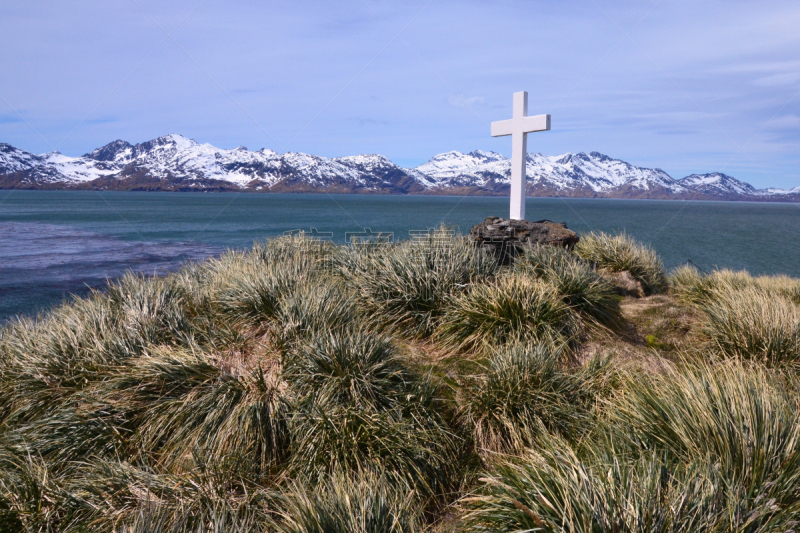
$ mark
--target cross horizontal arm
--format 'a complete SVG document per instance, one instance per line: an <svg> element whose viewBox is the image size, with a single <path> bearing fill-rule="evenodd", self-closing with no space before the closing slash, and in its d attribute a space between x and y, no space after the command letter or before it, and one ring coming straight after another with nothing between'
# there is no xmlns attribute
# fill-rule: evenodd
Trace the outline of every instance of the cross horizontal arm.
<svg viewBox="0 0 800 533"><path fill-rule="evenodd" d="M550 129L551 118L549 114L544 114L527 117L522 117L522 130L526 133L541 131L549 131Z"/></svg>
<svg viewBox="0 0 800 533"><path fill-rule="evenodd" d="M513 118L501 121L491 122L491 133L492 137L511 135L514 133L528 133L540 131L546 131L550 130L550 114L544 114L528 117Z"/></svg>
<svg viewBox="0 0 800 533"><path fill-rule="evenodd" d="M512 135L514 131L514 126L517 122L513 119L507 119L509 120L496 121L491 123L491 134L493 137L502 136Z"/></svg>

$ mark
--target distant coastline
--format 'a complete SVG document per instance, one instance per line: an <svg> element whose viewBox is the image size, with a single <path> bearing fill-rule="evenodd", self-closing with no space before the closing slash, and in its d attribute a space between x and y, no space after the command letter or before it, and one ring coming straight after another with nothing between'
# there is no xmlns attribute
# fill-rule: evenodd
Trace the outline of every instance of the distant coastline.
<svg viewBox="0 0 800 533"><path fill-rule="evenodd" d="M357 189L350 190L336 189L271 189L239 188L219 185L193 186L188 185L182 186L174 183L152 184L147 185L130 183L122 184L118 187L92 187L90 183L73 186L62 184L48 184L40 186L7 186L0 176L0 191L24 190L29 191L65 191L126 192L199 193L222 193L275 194L305 194L364 195L467 197L501 197L508 196L508 190L489 190L478 188L470 189L462 188L403 192ZM529 190L526 198L623 200L692 201L735 202L746 203L800 203L800 194L793 194L765 197L736 195L722 196L699 195L679 196L664 194L616 196L617 195L591 194L558 195Z"/></svg>

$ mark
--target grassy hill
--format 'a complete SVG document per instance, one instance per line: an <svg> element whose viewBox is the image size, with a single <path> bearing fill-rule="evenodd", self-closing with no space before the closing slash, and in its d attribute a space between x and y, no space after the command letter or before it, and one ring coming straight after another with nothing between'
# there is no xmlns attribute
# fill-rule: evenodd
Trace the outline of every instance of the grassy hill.
<svg viewBox="0 0 800 533"><path fill-rule="evenodd" d="M781 532L796 529L800 515L800 280L726 271L704 275L687 266L667 275L654 251L624 236L589 234L574 249L528 248L512 266L502 266L463 239L442 231L423 241L343 247L290 237L258 243L248 252L231 252L160 279L129 275L84 299L77 299L35 319L21 318L0 330L0 532L396 532L501 531L628 532L713 531Z"/></svg>

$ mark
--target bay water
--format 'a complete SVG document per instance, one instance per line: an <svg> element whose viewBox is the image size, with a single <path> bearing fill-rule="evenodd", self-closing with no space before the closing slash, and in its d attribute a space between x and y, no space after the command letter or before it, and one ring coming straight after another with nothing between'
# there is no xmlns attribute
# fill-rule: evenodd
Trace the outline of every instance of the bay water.
<svg viewBox="0 0 800 533"><path fill-rule="evenodd" d="M197 261L230 249L248 248L253 242L295 230L329 232L334 242L344 243L349 232L392 233L395 240L408 239L411 232L447 224L463 234L487 216L507 216L508 198L492 197L297 194L28 191L0 191L0 322L18 314L36 314L74 295L84 295L129 270L149 274L162 274L179 268L185 261ZM669 268L690 260L705 270L716 268L746 269L755 274L786 274L800 278L800 204L540 198L528 198L526 206L528 220L547 219L565 223L580 234L591 231L624 232L654 247Z"/></svg>

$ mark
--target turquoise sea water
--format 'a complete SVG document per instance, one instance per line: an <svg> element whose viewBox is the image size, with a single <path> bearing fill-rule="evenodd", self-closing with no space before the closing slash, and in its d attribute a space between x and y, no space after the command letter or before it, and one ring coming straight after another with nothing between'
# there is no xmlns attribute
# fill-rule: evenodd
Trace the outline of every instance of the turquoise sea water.
<svg viewBox="0 0 800 533"><path fill-rule="evenodd" d="M373 232L392 232L396 240L408 238L410 230L423 230L446 223L466 234L471 226L491 215L507 216L508 198L303 194L78 192L72 191L0 191L0 321L18 313L34 313L60 302L70 294L82 294L129 269L149 273L161 273L178 268L181 263L221 253L224 249L248 247L256 240L298 229L332 232L334 241L344 242L346 234L370 228ZM580 234L592 230L624 232L652 245L670 268L689 259L704 269L723 267L748 270L757 274L785 273L800 278L800 204L528 198L526 207L528 220L548 219L563 222Z"/></svg>

